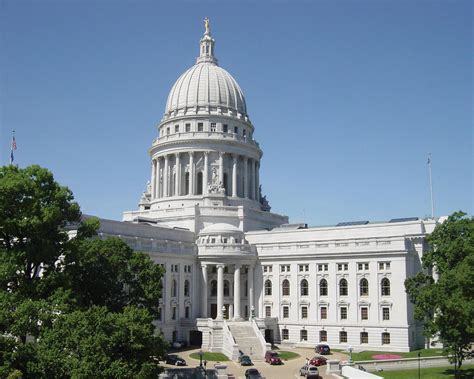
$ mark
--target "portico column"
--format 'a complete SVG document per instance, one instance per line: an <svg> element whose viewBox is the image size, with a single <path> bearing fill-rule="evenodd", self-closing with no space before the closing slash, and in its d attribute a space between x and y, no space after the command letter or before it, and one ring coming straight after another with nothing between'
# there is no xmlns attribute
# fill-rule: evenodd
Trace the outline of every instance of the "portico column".
<svg viewBox="0 0 474 379"><path fill-rule="evenodd" d="M176 167L175 188L175 196L179 196L180 194L180 177L181 173L180 166L180 154L178 153L176 153L176 159L175 163Z"/></svg>
<svg viewBox="0 0 474 379"><path fill-rule="evenodd" d="M219 180L223 187L224 183L224 152L219 152Z"/></svg>
<svg viewBox="0 0 474 379"><path fill-rule="evenodd" d="M217 319L221 320L223 317L222 309L223 305L224 290L223 275L224 269L224 265L217 265Z"/></svg>
<svg viewBox="0 0 474 379"><path fill-rule="evenodd" d="M237 179L238 161L238 157L237 155L233 155L233 162L232 181L232 195L233 197L237 197L238 195L238 186Z"/></svg>
<svg viewBox="0 0 474 379"><path fill-rule="evenodd" d="M204 153L204 163L203 182L203 194L208 194L208 179L209 165L209 161L208 157L209 153L210 152L206 151Z"/></svg>
<svg viewBox="0 0 474 379"><path fill-rule="evenodd" d="M195 182L195 178L194 159L194 154L193 152L189 152L189 177L189 194L194 195Z"/></svg>
<svg viewBox="0 0 474 379"><path fill-rule="evenodd" d="M255 176L256 200L259 201L260 201L260 193L259 174L259 169L260 163L256 159L255 164Z"/></svg>
<svg viewBox="0 0 474 379"><path fill-rule="evenodd" d="M163 183L163 197L168 197L168 176L169 164L169 160L168 155L165 155L164 160L164 164Z"/></svg>
<svg viewBox="0 0 474 379"><path fill-rule="evenodd" d="M203 296L201 300L201 317L206 318L208 318L208 280L207 269L207 265L201 265L203 282L202 288Z"/></svg>
<svg viewBox="0 0 474 379"><path fill-rule="evenodd" d="M254 161L252 158L250 161L250 172L251 170L250 177L250 195L251 199L255 199L255 168Z"/></svg>
<svg viewBox="0 0 474 379"><path fill-rule="evenodd" d="M234 319L237 320L241 318L240 315L240 308L241 310L240 301L240 275L241 265L239 264L235 264L234 269Z"/></svg>
<svg viewBox="0 0 474 379"><path fill-rule="evenodd" d="M248 198L248 186L249 188L248 181L248 158L246 157L244 157L244 198Z"/></svg>
<svg viewBox="0 0 474 379"><path fill-rule="evenodd" d="M152 159L152 163L151 182L151 199L153 199L155 198L155 194L156 176L156 160L154 159Z"/></svg>
<svg viewBox="0 0 474 379"><path fill-rule="evenodd" d="M156 182L155 186L156 198L160 198L161 196L161 190L160 192L161 187L160 178L161 162L160 158L157 158L156 163Z"/></svg>
<svg viewBox="0 0 474 379"><path fill-rule="evenodd" d="M254 268L251 264L248 267L248 281L249 301L249 312L250 316L249 319L251 318L252 314L252 308L254 305Z"/></svg>

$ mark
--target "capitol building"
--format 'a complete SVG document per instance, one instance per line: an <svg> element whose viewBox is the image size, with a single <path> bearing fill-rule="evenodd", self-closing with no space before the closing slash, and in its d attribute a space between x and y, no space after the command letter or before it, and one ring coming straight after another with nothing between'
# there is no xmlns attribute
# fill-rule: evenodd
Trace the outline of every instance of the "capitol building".
<svg viewBox="0 0 474 379"><path fill-rule="evenodd" d="M100 219L100 237L119 236L135 250L145 252L165 268L159 314L155 327L170 341L183 341L202 346L202 350L222 352L234 360L240 350L258 359L274 344L314 347L316 343L327 343L333 348L346 348L350 345L361 350L407 351L424 346L422 327L414 318L414 309L405 292L404 281L421 270L421 257L427 249L426 236L433 231L437 221L414 218L398 219L375 223L367 221L343 222L333 226L309 227L305 224L290 224L287 216L274 213L262 190L259 173L263 153L254 137L255 127L251 121L243 91L232 75L219 65L215 52L215 42L206 19L204 34L200 40L197 62L180 76L170 90L164 113L149 151L151 172L146 190L139 199L138 209L124 212L122 221Z"/></svg>

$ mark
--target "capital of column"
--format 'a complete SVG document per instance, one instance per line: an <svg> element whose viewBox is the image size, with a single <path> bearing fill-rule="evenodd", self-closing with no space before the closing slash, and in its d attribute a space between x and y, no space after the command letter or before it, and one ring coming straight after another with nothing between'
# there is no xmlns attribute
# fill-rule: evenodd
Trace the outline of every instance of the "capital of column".
<svg viewBox="0 0 474 379"><path fill-rule="evenodd" d="M191 158L192 157L194 156L194 151L189 151L188 154Z"/></svg>
<svg viewBox="0 0 474 379"><path fill-rule="evenodd" d="M236 154L232 154L233 163L236 164L238 161L239 157L240 156Z"/></svg>
<svg viewBox="0 0 474 379"><path fill-rule="evenodd" d="M178 152L179 153L175 153L175 156L177 160L180 159L180 153Z"/></svg>

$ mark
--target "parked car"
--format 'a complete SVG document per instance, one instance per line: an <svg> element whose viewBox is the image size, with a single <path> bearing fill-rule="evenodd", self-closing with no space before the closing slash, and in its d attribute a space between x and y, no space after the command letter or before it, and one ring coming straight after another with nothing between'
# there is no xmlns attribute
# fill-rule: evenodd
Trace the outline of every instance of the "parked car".
<svg viewBox="0 0 474 379"><path fill-rule="evenodd" d="M277 352L273 351L267 351L265 355L265 361L271 365L278 365L282 364L282 362Z"/></svg>
<svg viewBox="0 0 474 379"><path fill-rule="evenodd" d="M326 344L317 344L315 348L315 352L320 354L325 355L331 354L330 349L330 347Z"/></svg>
<svg viewBox="0 0 474 379"><path fill-rule="evenodd" d="M186 366L186 361L182 358L175 354L166 354L164 358L165 363L177 366Z"/></svg>
<svg viewBox="0 0 474 379"><path fill-rule="evenodd" d="M261 379L262 377L258 370L254 368L250 368L252 369L247 369L245 372L245 378L248 379Z"/></svg>
<svg viewBox="0 0 474 379"><path fill-rule="evenodd" d="M300 368L300 374L301 376L305 376L308 378L318 378L319 374L318 368L315 366L309 364L305 364L304 366Z"/></svg>
<svg viewBox="0 0 474 379"><path fill-rule="evenodd" d="M324 357L319 355L315 356L308 362L309 365L318 366L326 365L327 361L328 360Z"/></svg>
<svg viewBox="0 0 474 379"><path fill-rule="evenodd" d="M241 365L244 366L249 366L253 365L253 364L249 356L246 355L242 355L239 359Z"/></svg>

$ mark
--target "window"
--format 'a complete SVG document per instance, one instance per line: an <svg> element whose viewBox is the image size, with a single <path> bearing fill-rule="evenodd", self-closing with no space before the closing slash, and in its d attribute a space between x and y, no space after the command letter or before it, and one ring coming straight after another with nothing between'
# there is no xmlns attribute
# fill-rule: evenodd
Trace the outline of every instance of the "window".
<svg viewBox="0 0 474 379"><path fill-rule="evenodd" d="M366 344L370 343L368 341L368 332L361 332L360 335L360 344Z"/></svg>
<svg viewBox="0 0 474 379"><path fill-rule="evenodd" d="M176 320L177 316L177 309L178 308L174 307L172 309L172 320Z"/></svg>
<svg viewBox="0 0 474 379"><path fill-rule="evenodd" d="M203 194L203 173L201 172L200 171L197 175L197 194L199 195Z"/></svg>
<svg viewBox="0 0 474 379"><path fill-rule="evenodd" d="M264 265L263 268L263 272L270 272L271 274L272 270L272 266L270 265Z"/></svg>
<svg viewBox="0 0 474 379"><path fill-rule="evenodd" d="M306 279L303 279L301 282L300 288L301 296L308 296L309 293L308 282Z"/></svg>
<svg viewBox="0 0 474 379"><path fill-rule="evenodd" d="M170 133L170 127L167 127L167 135L171 134Z"/></svg>
<svg viewBox="0 0 474 379"><path fill-rule="evenodd" d="M287 329L282 329L282 340L288 340L289 338L289 330Z"/></svg>
<svg viewBox="0 0 474 379"><path fill-rule="evenodd" d="M216 280L212 280L211 283L211 296L217 296L217 282Z"/></svg>
<svg viewBox="0 0 474 379"><path fill-rule="evenodd" d="M309 270L309 264L301 264L303 265L299 265L299 272L308 272Z"/></svg>
<svg viewBox="0 0 474 379"><path fill-rule="evenodd" d="M369 284L367 279L363 278L360 281L360 296L368 296L369 294Z"/></svg>
<svg viewBox="0 0 474 379"><path fill-rule="evenodd" d="M390 333L385 332L383 333L382 334L382 345L390 344Z"/></svg>
<svg viewBox="0 0 474 379"><path fill-rule="evenodd" d="M338 271L347 271L348 269L348 263L338 263L337 266Z"/></svg>
<svg viewBox="0 0 474 379"><path fill-rule="evenodd" d="M228 125L227 124L223 124L223 133L228 133Z"/></svg>
<svg viewBox="0 0 474 379"><path fill-rule="evenodd" d="M328 264L318 264L318 271L328 271Z"/></svg>
<svg viewBox="0 0 474 379"><path fill-rule="evenodd" d="M307 341L308 337L307 336L307 330L303 329L301 330L300 331L300 341Z"/></svg>
<svg viewBox="0 0 474 379"><path fill-rule="evenodd" d="M379 262L379 270L390 270L390 262Z"/></svg>
<svg viewBox="0 0 474 379"><path fill-rule="evenodd" d="M177 281L173 279L172 283L171 294L172 297L176 297L177 295Z"/></svg>
<svg viewBox="0 0 474 379"><path fill-rule="evenodd" d="M390 311L389 307L383 307L382 310L382 320L390 320Z"/></svg>
<svg viewBox="0 0 474 379"><path fill-rule="evenodd" d="M185 130L186 132L190 132L191 130L191 125L190 123L186 123L185 126Z"/></svg>
<svg viewBox="0 0 474 379"><path fill-rule="evenodd" d="M216 123L211 123L211 132L216 132Z"/></svg>
<svg viewBox="0 0 474 379"><path fill-rule="evenodd" d="M243 136L246 137L246 129L243 129Z"/></svg>
<svg viewBox="0 0 474 379"><path fill-rule="evenodd" d="M290 272L290 265L280 265L281 271L282 272Z"/></svg>
<svg viewBox="0 0 474 379"><path fill-rule="evenodd" d="M347 332L345 331L340 331L339 334L339 343L347 343Z"/></svg>
<svg viewBox="0 0 474 379"><path fill-rule="evenodd" d="M320 318L323 319L327 319L327 308L326 306L322 306L320 309Z"/></svg>
<svg viewBox="0 0 474 379"><path fill-rule="evenodd" d="M265 295L267 296L271 296L272 294L272 284L271 280L268 280L268 278L265 282Z"/></svg>
<svg viewBox="0 0 474 379"><path fill-rule="evenodd" d="M390 282L388 278L383 278L381 282L381 292L382 296L389 296L390 294Z"/></svg>
<svg viewBox="0 0 474 379"><path fill-rule="evenodd" d="M289 307L287 306L283 306L283 318L288 318L289 316Z"/></svg>
<svg viewBox="0 0 474 379"><path fill-rule="evenodd" d="M365 262L366 263L358 263L358 270L361 271L365 271L369 270L369 263Z"/></svg>
<svg viewBox="0 0 474 379"><path fill-rule="evenodd" d="M347 307L341 307L340 310L340 319L342 320L346 320L347 318Z"/></svg>
<svg viewBox="0 0 474 379"><path fill-rule="evenodd" d="M228 280L224 280L224 296L227 297L229 296L230 292L230 284Z"/></svg>
<svg viewBox="0 0 474 379"><path fill-rule="evenodd" d="M187 306L185 308L185 318L188 319L190 318L190 308L191 307Z"/></svg>
<svg viewBox="0 0 474 379"><path fill-rule="evenodd" d="M339 283L339 287L340 296L347 296L348 294L348 284L346 279L341 279Z"/></svg>
<svg viewBox="0 0 474 379"><path fill-rule="evenodd" d="M282 283L282 295L285 296L289 296L290 294L290 283L286 278Z"/></svg>
<svg viewBox="0 0 474 379"><path fill-rule="evenodd" d="M307 306L303 306L302 308L301 306L301 317L302 319L306 319L308 316L308 310Z"/></svg>
<svg viewBox="0 0 474 379"><path fill-rule="evenodd" d="M187 280L185 280L184 285L184 295L185 297L189 297L190 295L190 282Z"/></svg>
<svg viewBox="0 0 474 379"><path fill-rule="evenodd" d="M265 306L265 316L267 317L271 317L271 306Z"/></svg>
<svg viewBox="0 0 474 379"><path fill-rule="evenodd" d="M320 281L320 296L327 296L328 294L328 284L325 278Z"/></svg>
<svg viewBox="0 0 474 379"><path fill-rule="evenodd" d="M319 333L319 341L322 342L327 342L327 331L323 330L322 329Z"/></svg>
<svg viewBox="0 0 474 379"><path fill-rule="evenodd" d="M237 134L238 134L238 128L236 125L234 128L234 133Z"/></svg>
<svg viewBox="0 0 474 379"><path fill-rule="evenodd" d="M368 320L368 308L366 307L362 307L360 308L361 310L361 320Z"/></svg>
<svg viewBox="0 0 474 379"><path fill-rule="evenodd" d="M175 125L175 133L179 133L179 125Z"/></svg>
<svg viewBox="0 0 474 379"><path fill-rule="evenodd" d="M204 123L200 122L198 124L198 132L202 132L203 130L203 124Z"/></svg>

